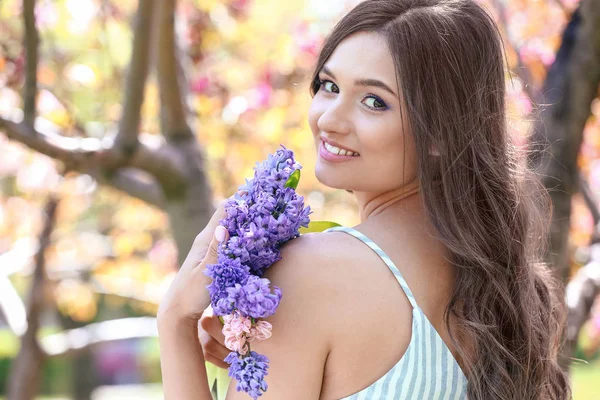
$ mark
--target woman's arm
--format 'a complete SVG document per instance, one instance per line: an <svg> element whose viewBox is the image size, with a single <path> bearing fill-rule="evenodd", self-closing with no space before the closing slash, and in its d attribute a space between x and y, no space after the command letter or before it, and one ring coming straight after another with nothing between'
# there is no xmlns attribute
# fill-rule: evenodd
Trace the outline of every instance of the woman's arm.
<svg viewBox="0 0 600 400"><path fill-rule="evenodd" d="M275 314L265 319L272 324L272 336L267 340L251 343L251 350L267 357L270 361L265 380L269 389L257 400L318 400L321 396L326 361L334 342L333 333L337 315L343 306L332 294L332 288L340 278L332 274L330 263L336 262L331 250L318 234L306 234L288 242L280 248L282 259L266 269L264 277L270 279L272 286L281 287L283 296ZM247 393L236 391L236 381L232 378L227 393L227 400L251 400Z"/></svg>
<svg viewBox="0 0 600 400"><path fill-rule="evenodd" d="M168 316L159 316L158 323L160 353L164 398L168 400L174 399L181 400L191 399L202 400L213 400L208 384L204 358L197 334L197 327L187 321L171 321Z"/></svg>
<svg viewBox="0 0 600 400"><path fill-rule="evenodd" d="M206 287L212 280L204 274L206 266L217 262L217 249L219 241L227 240L228 235L226 229L218 226L219 220L226 216L223 201L218 208L206 227L197 236L184 262L160 304L157 316L163 389L165 400L212 400L205 368L205 360L197 334L197 323L203 312L210 304L210 297ZM224 234L218 241L216 236L219 230Z"/></svg>
<svg viewBox="0 0 600 400"><path fill-rule="evenodd" d="M325 363L333 342L332 335L336 312L344 307L331 298L331 289L337 278L331 275L331 268L324 268L335 260L329 248L315 235L309 234L290 241L280 248L282 259L266 270L264 277L269 279L272 285L282 288L283 297L275 314L265 320L273 324L272 336L263 342L251 342L251 349L267 357L270 361L266 379L268 390L261 395L261 400L283 399L319 399L321 390ZM197 237L185 261L160 304L157 318L165 400L212 400L208 385L204 359L197 333L197 323L203 312L210 304L210 298L205 287L212 281L204 273L206 265L217 262L217 241L213 236L219 219L223 216L224 210L221 206L204 230ZM227 400L250 400L248 393L236 391L236 380L231 381Z"/></svg>

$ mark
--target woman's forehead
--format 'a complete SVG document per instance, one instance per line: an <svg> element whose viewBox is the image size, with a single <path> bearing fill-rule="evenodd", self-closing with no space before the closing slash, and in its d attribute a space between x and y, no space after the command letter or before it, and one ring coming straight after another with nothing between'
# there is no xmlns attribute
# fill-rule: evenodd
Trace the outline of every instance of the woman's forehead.
<svg viewBox="0 0 600 400"><path fill-rule="evenodd" d="M395 87L395 66L390 52L383 36L372 32L359 32L347 37L338 44L334 51L325 64L329 70L333 72L336 76L340 75L339 79L343 79L346 77L350 79L361 78L376 78L384 81L392 87Z"/></svg>

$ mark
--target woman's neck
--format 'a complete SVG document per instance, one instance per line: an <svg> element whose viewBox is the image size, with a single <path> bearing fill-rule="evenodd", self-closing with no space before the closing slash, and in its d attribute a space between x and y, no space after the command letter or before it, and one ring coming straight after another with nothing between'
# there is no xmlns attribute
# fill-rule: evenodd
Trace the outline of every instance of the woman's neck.
<svg viewBox="0 0 600 400"><path fill-rule="evenodd" d="M420 189L419 183L416 179L405 185L396 189L382 193L364 192L354 192L358 203L360 219L362 223L371 218L382 215L412 208L414 201L420 201L420 196L413 196L419 193Z"/></svg>

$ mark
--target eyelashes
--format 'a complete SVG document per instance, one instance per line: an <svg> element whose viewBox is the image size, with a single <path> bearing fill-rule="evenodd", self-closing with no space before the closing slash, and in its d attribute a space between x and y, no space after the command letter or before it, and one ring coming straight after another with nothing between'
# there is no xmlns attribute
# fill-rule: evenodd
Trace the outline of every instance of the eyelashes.
<svg viewBox="0 0 600 400"><path fill-rule="evenodd" d="M375 95L369 94L364 98L362 102L365 106L371 110L376 111L384 111L389 109L386 103L379 97ZM339 93L339 87L333 82L329 80L324 80L317 77L313 83L313 87L314 93L322 89L327 93ZM365 103L365 100L373 100L372 105ZM331 91L326 88L326 84L331 84ZM333 91L333 87L337 88L337 92Z"/></svg>
<svg viewBox="0 0 600 400"><path fill-rule="evenodd" d="M337 87L337 85L331 81L327 80L319 80L319 87L321 88L325 88L325 84L326 85L329 83L331 83L333 88L333 86ZM333 92L330 90L324 89L328 92ZM338 87L338 91L339 93L339 89Z"/></svg>

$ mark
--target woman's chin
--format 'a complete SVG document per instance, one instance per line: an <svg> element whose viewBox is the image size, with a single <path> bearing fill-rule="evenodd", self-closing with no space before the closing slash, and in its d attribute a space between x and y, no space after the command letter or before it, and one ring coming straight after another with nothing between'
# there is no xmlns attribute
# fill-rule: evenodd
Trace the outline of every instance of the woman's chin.
<svg viewBox="0 0 600 400"><path fill-rule="evenodd" d="M322 171L318 165L315 170L315 176L318 181L322 184L328 187L336 189L348 190L347 182L341 179L337 179L331 171Z"/></svg>

